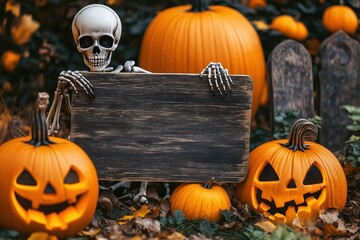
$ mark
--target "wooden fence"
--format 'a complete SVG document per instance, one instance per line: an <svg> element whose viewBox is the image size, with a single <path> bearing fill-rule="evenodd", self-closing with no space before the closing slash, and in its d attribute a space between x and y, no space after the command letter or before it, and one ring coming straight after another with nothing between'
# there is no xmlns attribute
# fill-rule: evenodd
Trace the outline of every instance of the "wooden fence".
<svg viewBox="0 0 360 240"><path fill-rule="evenodd" d="M347 113L342 107L344 105L350 105L360 107L360 46L359 42L353 39L343 32L339 31L322 42L318 56L320 67L320 71L318 76L313 76L311 58L309 53L302 44L292 40L286 40L273 49L268 61L268 76L270 103L270 107L272 127L274 126L274 117L283 112L290 111L296 111L300 113L300 117L308 118L312 117L316 114L322 118L320 133L320 143L332 151L342 150L346 140L350 138L350 133L345 127L351 122L348 118Z"/></svg>

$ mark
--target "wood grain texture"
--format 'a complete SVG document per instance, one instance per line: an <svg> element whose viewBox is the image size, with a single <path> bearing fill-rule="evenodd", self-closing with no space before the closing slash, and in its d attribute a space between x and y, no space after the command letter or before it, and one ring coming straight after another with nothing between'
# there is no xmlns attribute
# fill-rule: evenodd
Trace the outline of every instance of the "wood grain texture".
<svg viewBox="0 0 360 240"><path fill-rule="evenodd" d="M240 75L232 76L234 83L233 94L225 97L213 96L206 80L202 80L198 75L182 74L84 73L84 76L92 82L95 88L95 100L90 102L85 93L81 92L79 98L73 98L73 104L71 126L71 134L72 140L83 148L94 162L100 179L139 181L204 181L212 177L221 182L239 182L245 177L247 170L247 163L249 151L252 87L252 81L250 77Z"/></svg>
<svg viewBox="0 0 360 240"><path fill-rule="evenodd" d="M314 115L313 79L312 72L312 63L310 55L303 45L293 40L285 40L274 48L268 60L268 76L270 112L270 118L272 129L274 129L274 118L282 113L290 110L299 112L299 117L306 118L313 117Z"/></svg>
<svg viewBox="0 0 360 240"><path fill-rule="evenodd" d="M346 127L351 121L347 118L347 112L341 108L344 105L352 105L358 107L360 106L360 100L359 96L360 90L360 82L359 78L360 74L360 46L357 41L349 37L346 33L339 31L331 36L323 42L320 49L321 67L319 74L321 92L320 95L320 115L322 118L322 128L320 131L320 142L326 147L333 151L341 150L344 146L345 142L350 136L350 134Z"/></svg>

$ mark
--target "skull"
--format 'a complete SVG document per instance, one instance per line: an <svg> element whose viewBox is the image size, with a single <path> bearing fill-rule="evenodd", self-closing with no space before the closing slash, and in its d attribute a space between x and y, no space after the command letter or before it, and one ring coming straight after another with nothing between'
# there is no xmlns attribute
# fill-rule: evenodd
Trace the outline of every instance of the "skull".
<svg viewBox="0 0 360 240"><path fill-rule="evenodd" d="M76 42L78 51L82 53L84 62L90 70L96 72L103 71L111 62L112 53L118 45L121 35L122 28L120 19L116 13L110 8L104 5L98 4L92 4L81 9L75 16L72 23L72 31L75 42Z"/></svg>

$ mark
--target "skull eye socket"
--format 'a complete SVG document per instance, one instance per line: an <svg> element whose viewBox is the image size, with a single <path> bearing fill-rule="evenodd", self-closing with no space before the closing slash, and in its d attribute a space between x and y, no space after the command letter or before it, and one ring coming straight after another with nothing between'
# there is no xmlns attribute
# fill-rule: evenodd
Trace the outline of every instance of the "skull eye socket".
<svg viewBox="0 0 360 240"><path fill-rule="evenodd" d="M306 185L310 185L314 184L323 183L323 178L321 173L319 169L316 165L312 165L309 169L304 179L303 184Z"/></svg>
<svg viewBox="0 0 360 240"><path fill-rule="evenodd" d="M273 168L270 163L267 163L265 167L263 169L259 177L259 181L278 181L279 179L279 178L276 172Z"/></svg>
<svg viewBox="0 0 360 240"><path fill-rule="evenodd" d="M74 169L70 169L64 180L64 183L67 184L74 184L79 182L79 177L77 173Z"/></svg>
<svg viewBox="0 0 360 240"><path fill-rule="evenodd" d="M37 183L33 176L26 170L24 170L18 177L16 181L18 184L30 186L36 186L37 184Z"/></svg>
<svg viewBox="0 0 360 240"><path fill-rule="evenodd" d="M107 48L111 48L113 45L114 40L113 39L112 37L105 35L103 36L101 36L99 40L99 44L103 47Z"/></svg>
<svg viewBox="0 0 360 240"><path fill-rule="evenodd" d="M79 39L80 47L83 48L88 48L92 46L93 44L93 38L90 36L84 36Z"/></svg>

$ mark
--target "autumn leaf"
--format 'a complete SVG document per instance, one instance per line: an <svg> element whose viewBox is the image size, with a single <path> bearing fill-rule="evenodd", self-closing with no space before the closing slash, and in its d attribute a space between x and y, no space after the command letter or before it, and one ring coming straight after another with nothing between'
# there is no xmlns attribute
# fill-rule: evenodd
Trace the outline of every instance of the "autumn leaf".
<svg viewBox="0 0 360 240"><path fill-rule="evenodd" d="M149 209L147 205L142 205L140 209L133 211L131 214L127 215L124 216L118 219L118 223L121 225L125 224L130 220L136 218L143 218L148 214L149 214L151 210Z"/></svg>
<svg viewBox="0 0 360 240"><path fill-rule="evenodd" d="M254 24L256 28L257 29L263 31L268 30L270 28L268 24L262 20L256 20L251 22L253 23L251 24Z"/></svg>
<svg viewBox="0 0 360 240"><path fill-rule="evenodd" d="M10 50L6 51L5 51L1 57L1 65L2 65L4 70L9 72L14 71L14 70L16 67L21 58L21 56L20 54Z"/></svg>
<svg viewBox="0 0 360 240"><path fill-rule="evenodd" d="M22 45L30 41L30 40L32 36L37 30L40 26L39 22L33 20L32 15L28 14L24 14L24 15L15 19L13 25L11 29L11 33L13 41L18 45Z"/></svg>
<svg viewBox="0 0 360 240"><path fill-rule="evenodd" d="M155 232L159 233L161 232L160 223L159 221L154 219L148 218L137 218L135 221L135 222L141 229L146 230L150 232Z"/></svg>
<svg viewBox="0 0 360 240"><path fill-rule="evenodd" d="M270 233L274 231L276 227L276 225L271 222L267 220L265 221L261 221L254 224L259 227L265 231L265 232Z"/></svg>
<svg viewBox="0 0 360 240"><path fill-rule="evenodd" d="M11 12L15 17L19 17L20 16L20 12L21 6L19 2L13 1L7 1L6 4L5 8L5 12Z"/></svg>

